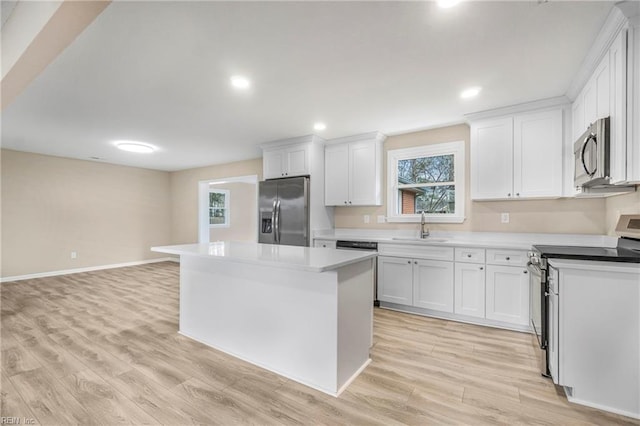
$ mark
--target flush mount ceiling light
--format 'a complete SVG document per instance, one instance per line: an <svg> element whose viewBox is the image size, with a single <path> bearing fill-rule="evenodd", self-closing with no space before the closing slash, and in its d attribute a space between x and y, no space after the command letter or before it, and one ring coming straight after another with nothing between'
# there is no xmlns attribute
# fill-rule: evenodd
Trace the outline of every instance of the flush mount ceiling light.
<svg viewBox="0 0 640 426"><path fill-rule="evenodd" d="M246 89L250 87L250 82L246 77L235 75L237 76L232 76L230 80L233 87L237 89Z"/></svg>
<svg viewBox="0 0 640 426"><path fill-rule="evenodd" d="M140 153L149 153L154 152L156 148L152 145L140 142L132 141L118 141L114 143L118 149L129 152Z"/></svg>
<svg viewBox="0 0 640 426"><path fill-rule="evenodd" d="M466 89L460 93L460 97L464 99L472 98L478 95L481 90L481 87L474 87Z"/></svg>
<svg viewBox="0 0 640 426"><path fill-rule="evenodd" d="M457 5L462 1L460 0L438 0L437 4L438 2L439 7L444 8L449 8L453 7Z"/></svg>
<svg viewBox="0 0 640 426"><path fill-rule="evenodd" d="M314 130L321 131L326 129L326 124L321 122L318 122L313 125Z"/></svg>

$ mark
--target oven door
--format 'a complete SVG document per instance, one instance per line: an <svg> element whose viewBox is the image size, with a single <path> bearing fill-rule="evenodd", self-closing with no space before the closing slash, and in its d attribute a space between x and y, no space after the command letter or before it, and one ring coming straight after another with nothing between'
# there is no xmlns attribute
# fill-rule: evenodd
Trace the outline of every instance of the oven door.
<svg viewBox="0 0 640 426"><path fill-rule="evenodd" d="M541 372L543 376L549 377L547 353L548 334L547 323L547 298L548 292L546 278L546 271L541 269L539 265L528 262L527 267L530 278L530 321L537 345L540 349Z"/></svg>

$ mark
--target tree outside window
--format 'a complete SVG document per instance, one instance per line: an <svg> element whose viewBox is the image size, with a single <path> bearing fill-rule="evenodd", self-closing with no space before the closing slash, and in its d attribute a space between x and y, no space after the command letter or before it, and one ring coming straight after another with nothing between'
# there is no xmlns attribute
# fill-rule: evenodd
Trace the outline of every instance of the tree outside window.
<svg viewBox="0 0 640 426"><path fill-rule="evenodd" d="M229 205L230 191L218 189L214 190L212 188L209 192L209 221L210 227L227 227L230 225L229 216Z"/></svg>

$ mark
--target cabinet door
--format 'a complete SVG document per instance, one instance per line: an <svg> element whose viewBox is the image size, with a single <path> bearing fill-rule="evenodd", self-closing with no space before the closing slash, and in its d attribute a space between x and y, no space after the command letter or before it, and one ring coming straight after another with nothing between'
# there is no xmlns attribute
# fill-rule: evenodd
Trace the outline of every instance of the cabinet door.
<svg viewBox="0 0 640 426"><path fill-rule="evenodd" d="M513 122L512 117L475 123L471 127L471 199L507 199L513 195Z"/></svg>
<svg viewBox="0 0 640 426"><path fill-rule="evenodd" d="M555 292L551 291L548 297L548 310L547 314L548 332L548 349L548 368L554 383L559 384L559 353L558 349L559 343L559 320L559 308L558 301L559 295ZM551 280L557 280L557 273L553 278L550 273L549 279L551 285Z"/></svg>
<svg viewBox="0 0 640 426"><path fill-rule="evenodd" d="M303 145L298 145L289 147L285 149L285 171L284 169L285 176L295 176L308 175L310 174L309 165L309 146L305 144Z"/></svg>
<svg viewBox="0 0 640 426"><path fill-rule="evenodd" d="M627 162L626 144L627 140L626 130L627 120L626 96L627 90L626 84L627 70L627 63L626 59L627 43L626 31L624 28L614 41L609 51L610 91L610 165L611 184L625 183L628 179L626 170Z"/></svg>
<svg viewBox="0 0 640 426"><path fill-rule="evenodd" d="M572 119L573 123L572 130L572 142L577 140L587 129L587 125L585 122L585 116L584 99L581 92L576 99L572 105Z"/></svg>
<svg viewBox="0 0 640 426"><path fill-rule="evenodd" d="M363 142L354 142L348 144L349 156L349 205L381 205L381 186L380 177L377 169L378 161L375 141L367 141Z"/></svg>
<svg viewBox="0 0 640 426"><path fill-rule="evenodd" d="M447 312L453 312L454 300L453 301L454 279L453 262L428 260L414 260L413 277L413 305L417 307Z"/></svg>
<svg viewBox="0 0 640 426"><path fill-rule="evenodd" d="M454 310L456 314L460 314L482 318L485 316L485 272L484 265L455 262L455 303Z"/></svg>
<svg viewBox="0 0 640 426"><path fill-rule="evenodd" d="M314 244L313 246L317 248L331 248L335 249L336 247L336 241L334 240L326 240L316 239L314 240Z"/></svg>
<svg viewBox="0 0 640 426"><path fill-rule="evenodd" d="M585 124L583 132L585 131L590 124L594 122L597 116L597 89L595 81L595 76L592 77L585 86L581 94L583 99L584 105L584 124Z"/></svg>
<svg viewBox="0 0 640 426"><path fill-rule="evenodd" d="M516 115L514 119L514 194L516 198L557 197L562 196L562 152L563 148L562 109L548 111Z"/></svg>
<svg viewBox="0 0 640 426"><path fill-rule="evenodd" d="M275 150L271 151L263 151L263 178L267 179L283 177L284 175L283 162L283 150Z"/></svg>
<svg viewBox="0 0 640 426"><path fill-rule="evenodd" d="M325 147L325 205L330 206L341 206L348 205L348 185L349 173L348 146L344 144L339 144Z"/></svg>
<svg viewBox="0 0 640 426"><path fill-rule="evenodd" d="M529 325L529 277L526 268L505 266L488 265L486 269L486 318L503 322L521 325Z"/></svg>
<svg viewBox="0 0 640 426"><path fill-rule="evenodd" d="M602 60L594 74L596 89L596 119L607 117L610 115L610 60L608 52Z"/></svg>
<svg viewBox="0 0 640 426"><path fill-rule="evenodd" d="M411 259L380 256L378 258L378 298L380 301L407 305L412 305L413 267Z"/></svg>

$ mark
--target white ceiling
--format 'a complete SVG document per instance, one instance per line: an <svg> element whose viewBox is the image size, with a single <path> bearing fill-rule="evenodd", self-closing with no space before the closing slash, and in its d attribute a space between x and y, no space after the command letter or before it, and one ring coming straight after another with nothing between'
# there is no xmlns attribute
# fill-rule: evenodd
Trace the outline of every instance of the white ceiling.
<svg viewBox="0 0 640 426"><path fill-rule="evenodd" d="M2 144L4 148L84 159L99 157L100 161L163 170L175 170L260 157L259 143L313 133L313 123L322 120L328 129L316 133L326 139L379 130L388 135L461 122L464 114L528 101L564 95L611 8L613 2L468 2L451 9L440 9L434 2L113 2L2 114ZM153 154L130 154L115 149L111 142L118 139L142 140L160 148ZM253 81L250 91L240 94L229 86L230 75L243 73ZM471 100L459 99L460 90L475 85L484 87L479 97Z"/></svg>

